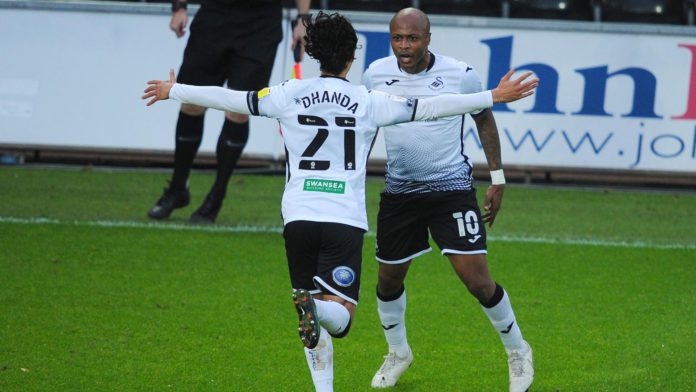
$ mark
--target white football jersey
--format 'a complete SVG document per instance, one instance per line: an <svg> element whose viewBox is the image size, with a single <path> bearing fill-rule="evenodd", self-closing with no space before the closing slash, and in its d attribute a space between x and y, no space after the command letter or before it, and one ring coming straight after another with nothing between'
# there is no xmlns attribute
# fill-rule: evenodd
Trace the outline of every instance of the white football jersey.
<svg viewBox="0 0 696 392"><path fill-rule="evenodd" d="M383 127L388 159L385 192L390 193L405 193L472 189L472 164L464 151L465 115L441 118L433 121L419 121ZM474 93L482 91L480 78L473 68L464 62L452 58L431 53L431 62L425 70L417 74L410 74L400 69L396 57L392 56L377 60L371 64L363 76L363 83L367 88L405 97L420 98L455 93ZM474 116L483 110L471 114Z"/></svg>
<svg viewBox="0 0 696 392"><path fill-rule="evenodd" d="M408 121L415 115L417 100L409 100L376 91L369 91L363 86L354 85L344 79L333 77L320 77L300 80L289 80L280 85L249 94L249 106L252 114L275 118L280 122L287 156L286 171L286 184L282 202L282 215L285 223L301 220L341 223L368 230L365 201L365 180L367 159L379 127L387 124Z"/></svg>
<svg viewBox="0 0 696 392"><path fill-rule="evenodd" d="M339 77L320 77L301 80L291 80L279 85L258 91L244 92L213 86L193 86L176 83L170 89L169 98L186 103L239 113L264 116L277 119L280 123L286 150L286 184L282 204L282 215L285 223L301 220L342 223L367 230L367 223L364 191L367 158L379 127L420 119L433 119L458 113L475 112L494 105L491 90L475 94L432 97L425 100L395 96L379 91L369 91L363 86L357 86Z"/></svg>

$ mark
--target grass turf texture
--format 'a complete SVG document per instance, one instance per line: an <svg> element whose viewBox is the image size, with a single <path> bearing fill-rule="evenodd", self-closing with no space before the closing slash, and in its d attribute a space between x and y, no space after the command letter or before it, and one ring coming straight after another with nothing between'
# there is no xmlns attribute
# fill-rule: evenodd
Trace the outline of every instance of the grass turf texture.
<svg viewBox="0 0 696 392"><path fill-rule="evenodd" d="M145 212L160 195L166 173L63 170L0 167L0 363L0 391L142 391L165 390L198 391L311 391L311 381L295 325L282 238L278 233L219 232L187 229L186 220L202 200L214 177L196 172L191 179L192 205L171 216L176 225L148 227ZM696 198L695 194L509 187L506 191L504 207L490 235L490 263L493 276L508 289L522 329L535 351L536 379L533 391L691 391L696 383L696 329L694 285L696 281ZM408 279L408 337L417 358L398 384L397 391L506 391L507 369L502 344L475 300L458 281L445 259L436 250L416 260ZM375 310L376 263L373 258L374 236L369 233L365 242L362 298L351 333L345 340L334 340L336 391L366 391L387 349ZM279 206L283 177L235 175L217 227L244 225L280 227ZM373 230L381 180L368 180L368 211ZM132 222L134 228L91 224L95 221ZM30 220L38 217L55 219L50 225Z"/></svg>

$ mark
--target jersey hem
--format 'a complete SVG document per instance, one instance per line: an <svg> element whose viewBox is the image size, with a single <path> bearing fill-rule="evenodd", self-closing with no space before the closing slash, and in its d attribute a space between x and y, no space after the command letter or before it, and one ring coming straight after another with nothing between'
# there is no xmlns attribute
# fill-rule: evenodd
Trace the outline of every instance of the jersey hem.
<svg viewBox="0 0 696 392"><path fill-rule="evenodd" d="M334 217L320 216L312 216L311 218L306 216L296 216L294 217L285 219L284 224L285 225L295 221L308 221L322 223L335 223L342 224L368 231L368 225L362 222L346 219L342 219Z"/></svg>

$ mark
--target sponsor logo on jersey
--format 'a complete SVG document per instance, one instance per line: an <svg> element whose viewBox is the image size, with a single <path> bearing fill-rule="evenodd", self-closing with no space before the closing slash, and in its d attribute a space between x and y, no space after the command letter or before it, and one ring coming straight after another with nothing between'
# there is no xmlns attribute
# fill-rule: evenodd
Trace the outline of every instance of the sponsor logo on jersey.
<svg viewBox="0 0 696 392"><path fill-rule="evenodd" d="M341 127L355 127L356 125L356 119L352 117L336 117L335 119L336 125L340 126Z"/></svg>
<svg viewBox="0 0 696 392"><path fill-rule="evenodd" d="M303 190L306 191L321 192L330 193L341 194L345 193L345 182L343 181L328 180L322 179L304 179L304 185Z"/></svg>
<svg viewBox="0 0 696 392"><path fill-rule="evenodd" d="M399 82L401 80L395 79L390 80L392 81L387 81L384 83L388 86L390 86L394 84L395 83Z"/></svg>
<svg viewBox="0 0 696 392"><path fill-rule="evenodd" d="M439 90L443 88L444 86L445 85L443 80L442 77L439 76L435 78L435 79L428 87L432 90Z"/></svg>
<svg viewBox="0 0 696 392"><path fill-rule="evenodd" d="M332 103L340 106L355 114L359 104L356 102L352 102L351 98L347 95L339 92L335 92L323 91L324 92L315 91L307 96L294 98L294 102L299 105L302 105L305 109L315 104L324 103Z"/></svg>
<svg viewBox="0 0 696 392"><path fill-rule="evenodd" d="M340 266L335 268L332 272L332 277L335 283L343 287L348 287L355 282L356 275L352 269L346 266Z"/></svg>

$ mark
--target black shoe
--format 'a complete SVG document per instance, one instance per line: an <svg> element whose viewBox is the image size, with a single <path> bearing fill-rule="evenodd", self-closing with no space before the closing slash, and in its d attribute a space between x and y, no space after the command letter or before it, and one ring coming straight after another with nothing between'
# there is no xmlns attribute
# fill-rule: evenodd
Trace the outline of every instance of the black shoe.
<svg viewBox="0 0 696 392"><path fill-rule="evenodd" d="M312 349L316 347L319 341L320 327L316 315L316 309L314 301L310 293L303 288L293 292L293 302L299 317L299 335L305 347Z"/></svg>
<svg viewBox="0 0 696 392"><path fill-rule="evenodd" d="M190 220L193 223L207 224L211 224L215 222L217 216L222 206L222 198L218 198L209 194L206 198L202 205L191 215Z"/></svg>
<svg viewBox="0 0 696 392"><path fill-rule="evenodd" d="M157 219L164 219L168 217L174 209L184 207L188 205L190 201L190 194L188 189L180 190L169 188L165 188L163 196L159 199L155 205L149 210L148 215L150 218Z"/></svg>

